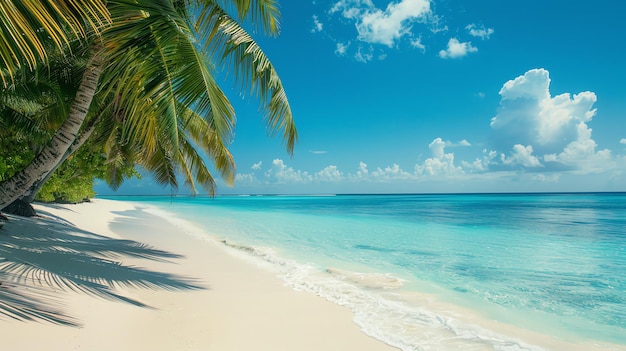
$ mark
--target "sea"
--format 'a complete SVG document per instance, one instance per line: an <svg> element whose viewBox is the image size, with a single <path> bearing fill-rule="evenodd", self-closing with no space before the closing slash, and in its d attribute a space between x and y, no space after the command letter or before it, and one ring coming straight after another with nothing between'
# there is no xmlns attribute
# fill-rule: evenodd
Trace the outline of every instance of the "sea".
<svg viewBox="0 0 626 351"><path fill-rule="evenodd" d="M352 310L355 321L365 333L401 350L494 350L498 351L587 350L626 350L626 193L560 193L556 194L424 194L289 196L248 195L244 196L188 197L183 196L111 197L107 198L136 202L143 210L171 219L185 233L217 240L227 248L273 268L285 284L296 290L310 292Z"/></svg>

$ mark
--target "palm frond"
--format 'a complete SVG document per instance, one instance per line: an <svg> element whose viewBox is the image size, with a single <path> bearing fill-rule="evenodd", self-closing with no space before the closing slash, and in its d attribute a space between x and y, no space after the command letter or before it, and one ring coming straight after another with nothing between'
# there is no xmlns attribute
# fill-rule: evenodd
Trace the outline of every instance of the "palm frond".
<svg viewBox="0 0 626 351"><path fill-rule="evenodd" d="M90 33L99 33L111 20L105 3L101 0L75 0L71 1L51 0L36 1L32 0L23 0L19 1L8 0L0 2L0 56L1 60L0 76L5 86L16 71L24 64L31 70L35 68L38 63L46 62L49 56L47 42L51 42L60 50L69 46L71 40L84 38Z"/></svg>
<svg viewBox="0 0 626 351"><path fill-rule="evenodd" d="M236 12L237 17L240 21L249 23L254 26L260 26L266 35L277 35L280 30L279 19L280 21L280 12L277 0L209 0L207 1L199 0L197 5L201 8L216 6L224 10L230 14ZM231 8L236 10L232 12Z"/></svg>
<svg viewBox="0 0 626 351"><path fill-rule="evenodd" d="M223 179L230 185L234 183L235 165L234 158L228 149L228 145L223 140L217 132L213 129L211 124L208 123L191 109L183 109L182 106L180 115L182 119L180 125L184 131L184 135L188 136L195 147L199 147L214 163L215 168L219 171Z"/></svg>
<svg viewBox="0 0 626 351"><path fill-rule="evenodd" d="M268 130L271 134L282 132L283 141L291 154L297 140L297 132L288 100L281 81L276 70L268 58L251 36L247 33L243 27L217 6L205 8L200 12L195 30L203 34L202 41L208 51L220 58L221 62L226 64L226 69L233 72L242 89L258 97L266 112L266 119Z"/></svg>

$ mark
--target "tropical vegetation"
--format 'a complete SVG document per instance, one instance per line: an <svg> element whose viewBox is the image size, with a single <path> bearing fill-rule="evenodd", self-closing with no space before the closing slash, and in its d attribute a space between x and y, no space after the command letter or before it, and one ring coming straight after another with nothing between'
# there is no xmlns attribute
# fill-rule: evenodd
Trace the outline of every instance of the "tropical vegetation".
<svg viewBox="0 0 626 351"><path fill-rule="evenodd" d="M270 35L278 34L279 8L275 0L87 0L72 1L46 0L42 1L3 1L0 5L0 69L3 87L0 93L0 125L3 148L0 171L7 179L0 178L0 210L19 198L32 199L47 180L51 189L41 193L46 199L65 196L59 190L78 178L72 171L90 169L82 177L102 177L113 187L119 186L124 178L134 174L133 167L138 164L151 173L159 183L178 188L180 178L195 192L197 184L212 194L215 190L215 180L204 160L208 158L226 182L234 182L235 163L228 149L233 136L235 117L233 108L217 82L222 71L230 71L242 90L257 97L263 108L270 133L280 133L289 152L293 150L297 135L290 107L281 82L274 67L243 26L249 26ZM63 161L75 163L59 168ZM57 181L50 177L57 170Z"/></svg>

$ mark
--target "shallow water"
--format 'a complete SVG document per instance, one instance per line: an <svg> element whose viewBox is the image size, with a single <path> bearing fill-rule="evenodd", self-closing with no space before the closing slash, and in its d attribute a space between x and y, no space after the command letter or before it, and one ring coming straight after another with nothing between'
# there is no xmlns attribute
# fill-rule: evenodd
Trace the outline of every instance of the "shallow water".
<svg viewBox="0 0 626 351"><path fill-rule="evenodd" d="M157 207L194 224L197 230L216 235L230 245L276 265L286 283L296 289L307 290L349 307L355 312L355 320L367 333L404 350L521 350L564 349L560 342L573 343L586 350L626 349L626 194L525 194L521 195L361 195L314 197L273 196L219 197L113 197Z"/></svg>

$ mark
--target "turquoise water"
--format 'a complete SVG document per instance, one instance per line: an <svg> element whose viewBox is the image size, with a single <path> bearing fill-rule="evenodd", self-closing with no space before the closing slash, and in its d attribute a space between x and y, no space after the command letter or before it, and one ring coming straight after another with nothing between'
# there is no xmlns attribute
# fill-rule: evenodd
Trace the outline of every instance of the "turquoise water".
<svg viewBox="0 0 626 351"><path fill-rule="evenodd" d="M492 328L492 320L546 335L554 340L578 343L604 349L609 345L617 350L626 345L626 194L595 194L454 195L357 195L310 197L281 196L201 197L114 197L160 208L192 223L197 227L282 268L282 277L295 289L310 291L353 309L357 323L369 334L405 350L542 350L547 348L517 336L510 336ZM475 313L485 318L485 325L474 325L463 318Z"/></svg>

